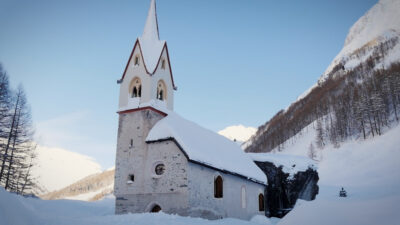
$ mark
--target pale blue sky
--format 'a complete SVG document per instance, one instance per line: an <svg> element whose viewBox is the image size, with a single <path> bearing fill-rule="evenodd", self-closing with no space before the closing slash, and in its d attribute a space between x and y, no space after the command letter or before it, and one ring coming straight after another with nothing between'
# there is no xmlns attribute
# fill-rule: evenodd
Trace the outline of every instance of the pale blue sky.
<svg viewBox="0 0 400 225"><path fill-rule="evenodd" d="M178 90L175 94L175 111L184 117L216 132L228 126L240 124L257 127L268 120L279 110L286 107L304 91L313 85L342 47L347 33L353 23L378 1L374 0L307 0L303 1L233 0L200 0L196 1L178 0L157 0L157 7L160 35L168 44L174 77ZM92 0L88 1L77 0L61 1L0 0L0 61L9 74L14 87L20 82L25 86L38 132L39 143L53 147L58 147L85 154L94 158L106 168L114 164L117 129L118 86L115 81L120 78L136 38L142 34L150 0L122 1Z"/></svg>

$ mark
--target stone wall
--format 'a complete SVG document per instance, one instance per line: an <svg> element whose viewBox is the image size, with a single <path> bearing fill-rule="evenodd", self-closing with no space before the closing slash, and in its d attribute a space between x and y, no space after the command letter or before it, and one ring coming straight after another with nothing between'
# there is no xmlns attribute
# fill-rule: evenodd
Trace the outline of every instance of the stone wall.
<svg viewBox="0 0 400 225"><path fill-rule="evenodd" d="M155 204L159 205L164 212L170 212L185 215L188 204L187 189L188 184L187 179L187 169L188 163L186 158L174 142L170 141L157 142L149 144L145 142L148 133L155 123L163 117L159 114L150 110L143 110L120 115L117 148L115 180L116 212L117 214L130 212L134 213L145 212L149 212ZM161 175L155 174L155 166L161 163L165 165L165 172ZM134 174L134 182L129 182L129 176Z"/></svg>

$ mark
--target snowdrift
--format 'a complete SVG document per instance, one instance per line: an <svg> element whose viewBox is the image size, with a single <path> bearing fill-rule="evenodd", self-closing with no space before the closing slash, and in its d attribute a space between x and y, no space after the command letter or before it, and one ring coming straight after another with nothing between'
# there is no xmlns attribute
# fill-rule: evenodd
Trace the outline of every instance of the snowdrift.
<svg viewBox="0 0 400 225"><path fill-rule="evenodd" d="M107 198L103 200L95 202L89 202L66 200L45 200L30 198L26 198L9 193L0 187L0 225L36 225L40 224L59 225L125 225L133 224L138 225L232 225L253 225L262 224L267 225L271 223L266 217L256 216L251 222L234 219L226 219L210 221L205 219L185 217L174 215L170 215L162 213L154 214L149 213L139 214L114 215L114 208L115 200L112 198Z"/></svg>

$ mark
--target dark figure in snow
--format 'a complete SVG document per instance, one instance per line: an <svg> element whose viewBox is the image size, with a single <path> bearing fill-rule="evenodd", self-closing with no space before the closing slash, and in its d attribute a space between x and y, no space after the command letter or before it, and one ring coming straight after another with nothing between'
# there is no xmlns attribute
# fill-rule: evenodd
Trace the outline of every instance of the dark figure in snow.
<svg viewBox="0 0 400 225"><path fill-rule="evenodd" d="M339 193L339 197L347 197L347 193L344 189L343 186Z"/></svg>

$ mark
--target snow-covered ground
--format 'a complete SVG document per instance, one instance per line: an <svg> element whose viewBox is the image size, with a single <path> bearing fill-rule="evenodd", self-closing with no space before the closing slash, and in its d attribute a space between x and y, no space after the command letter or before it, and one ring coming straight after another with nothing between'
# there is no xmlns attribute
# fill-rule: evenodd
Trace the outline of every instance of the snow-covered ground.
<svg viewBox="0 0 400 225"><path fill-rule="evenodd" d="M400 215L397 210L400 199L400 149L400 126L395 122L392 129L387 131L381 136L364 140L360 139L352 140L342 143L339 148L335 148L330 144L318 152L321 159L318 165L318 171L320 179L318 183L320 190L316 200L308 202L300 200L294 209L280 221L278 225L287 225L292 224L303 225L356 224L370 225L383 224L400 224ZM300 133L288 141L281 153L274 153L278 155L288 154L297 155L307 155L308 147L311 142L315 142L315 131L312 123ZM348 194L347 198L338 198L340 187L344 187Z"/></svg>
<svg viewBox="0 0 400 225"><path fill-rule="evenodd" d="M262 224L266 225L271 224L267 218L260 216L255 217L251 222L231 218L211 221L198 218L183 217L175 215L168 215L163 213L153 214L148 213L138 214L114 215L114 198L110 197L100 201L94 202L89 202L66 200L43 200L23 197L8 193L2 188L0 188L0 225L36 225L40 224L57 225L125 225L133 224L138 225L206 225L253 225Z"/></svg>
<svg viewBox="0 0 400 225"><path fill-rule="evenodd" d="M23 197L8 193L0 188L0 225L45 224L56 224L60 225L67 224L94 224L98 225L107 224L166 224L218 224L222 225L268 224L287 225L328 225L332 224L347 225L355 225L400 224L400 215L397 207L400 200L400 150L400 125L396 125L381 136L366 140L352 140L341 144L340 148L335 148L329 145L321 151L322 158L318 166L320 192L317 196L316 200L307 202L300 200L292 211L281 220L274 219L270 220L258 217L251 221L243 221L235 219L227 219L212 221L196 218L181 217L176 215L156 214L140 214L114 215L114 199L110 197L96 202L87 202L67 200L58 200L48 201ZM310 126L308 132L304 131L287 150L298 155L307 151L300 146L307 146L307 141L313 141L312 135L314 131ZM340 187L344 187L348 194L347 198L338 197ZM296 143L301 144L296 152ZM280 155L279 159L283 157L283 153L275 153Z"/></svg>

